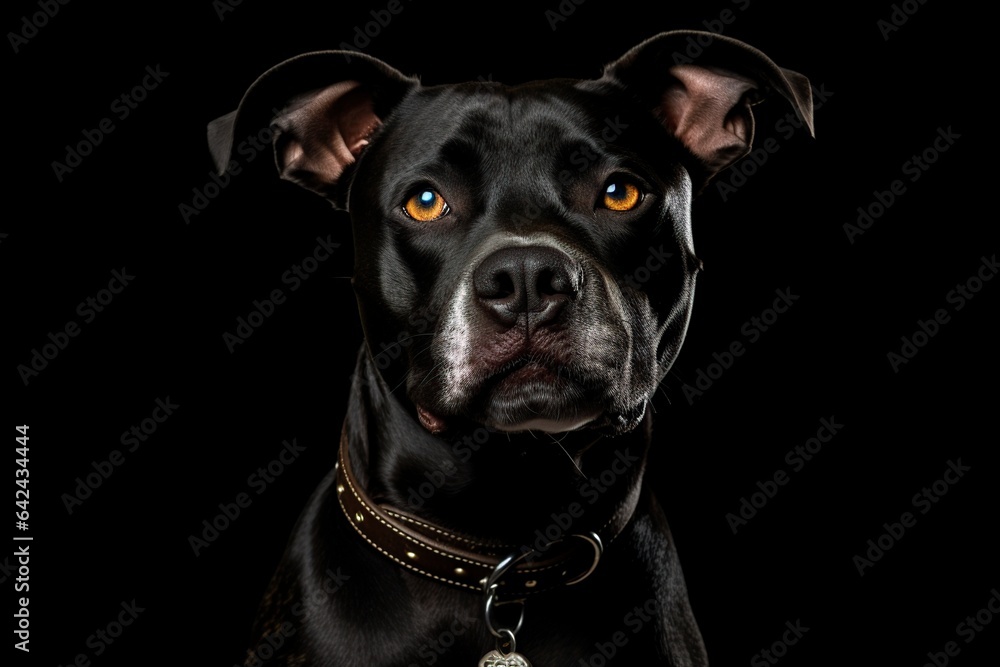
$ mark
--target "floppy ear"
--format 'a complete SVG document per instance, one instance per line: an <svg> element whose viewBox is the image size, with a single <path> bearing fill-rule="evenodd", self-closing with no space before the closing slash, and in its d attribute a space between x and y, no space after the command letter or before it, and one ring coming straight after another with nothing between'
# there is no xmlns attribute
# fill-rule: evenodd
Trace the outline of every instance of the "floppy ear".
<svg viewBox="0 0 1000 667"><path fill-rule="evenodd" d="M814 133L811 89L808 79L800 74L779 67L760 51L735 39L699 31L673 31L658 35L645 41L605 68L602 80L622 87L634 94L643 105L648 106L660 121L704 166L704 182L750 151L754 135L754 119L751 107L770 94L776 94L787 101L812 134ZM695 60L683 54L693 38L700 44L708 43Z"/></svg>
<svg viewBox="0 0 1000 667"><path fill-rule="evenodd" d="M211 122L208 127L209 146L218 171L224 172L232 159L240 160L242 150L234 153L234 144L251 137L268 141L273 147L275 164L281 178L298 184L329 199L336 207L345 208L346 196L342 175L358 158L372 136L398 102L419 83L376 59L355 52L325 51L304 54L284 62L267 71L250 86L236 110Z"/></svg>

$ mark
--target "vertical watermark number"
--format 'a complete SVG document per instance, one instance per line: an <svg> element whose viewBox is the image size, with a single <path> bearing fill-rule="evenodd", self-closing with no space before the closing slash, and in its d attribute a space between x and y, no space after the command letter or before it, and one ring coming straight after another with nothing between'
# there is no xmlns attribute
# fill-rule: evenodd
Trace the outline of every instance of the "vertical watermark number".
<svg viewBox="0 0 1000 667"><path fill-rule="evenodd" d="M15 483L18 488L15 492L15 504L19 511L15 512L16 520L15 527L21 531L27 531L29 526L28 522L29 516L29 470L28 466L29 460L28 455L29 449L28 442L29 436L27 435L28 425L23 425L15 428L20 435L16 437L17 446L15 450L17 456L16 461L17 466L15 470Z"/></svg>

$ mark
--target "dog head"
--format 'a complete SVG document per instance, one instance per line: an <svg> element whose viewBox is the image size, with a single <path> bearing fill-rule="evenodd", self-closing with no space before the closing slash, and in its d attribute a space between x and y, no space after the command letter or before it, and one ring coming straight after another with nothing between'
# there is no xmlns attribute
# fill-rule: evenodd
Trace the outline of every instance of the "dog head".
<svg viewBox="0 0 1000 667"><path fill-rule="evenodd" d="M772 94L787 101L811 130L812 112L809 82L741 42L713 34L697 63L678 55L691 32L664 33L635 47L593 80L551 80L508 86L493 82L426 87L372 57L346 52L309 53L272 68L250 88L237 111L215 122L209 131L217 164L225 168L233 138L268 125L271 130L278 173L351 213L356 251L355 287L369 350L389 387L403 386L414 414L430 433L445 431L456 420L470 420L499 430L560 432L594 427L620 433L634 428L681 347L690 314L699 261L694 252L690 214L692 198L712 176L748 152L755 132L752 105ZM378 357L388 347L399 354Z"/></svg>

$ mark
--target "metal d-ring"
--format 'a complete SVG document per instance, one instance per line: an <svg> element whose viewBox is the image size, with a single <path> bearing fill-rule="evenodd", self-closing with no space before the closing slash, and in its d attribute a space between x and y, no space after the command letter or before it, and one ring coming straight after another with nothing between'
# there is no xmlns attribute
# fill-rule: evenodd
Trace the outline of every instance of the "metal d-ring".
<svg viewBox="0 0 1000 667"><path fill-rule="evenodd" d="M515 552L510 554L498 563L484 584L484 595L485 619L487 627L491 634L500 639L506 638L502 633L506 632L510 634L509 640L513 643L513 636L521 629L524 619L524 605L525 599L521 598L502 602L497 601L495 593L499 585L499 581L503 575L519 562L534 553L534 549L522 552ZM495 606L520 602L521 608L519 618L515 628L511 629L505 628L497 629L493 622L493 614Z"/></svg>
<svg viewBox="0 0 1000 667"><path fill-rule="evenodd" d="M500 639L508 638L513 648L514 642L514 636L521 628L524 622L525 604L525 598L519 598L501 602L496 599L496 592L501 578L513 567L518 563L537 551L532 549L521 552L511 553L499 562L484 583L484 595L485 619L487 627L491 634ZM590 544L594 551L594 558L589 568L584 572L570 581L566 582L566 586L580 583L589 577L596 569L603 554L603 543L597 532L589 532L570 535L569 537L579 538ZM493 616L496 605L520 603L521 609L517 624L513 629L507 628L497 628L493 621ZM567 539L561 538L546 545L546 549Z"/></svg>
<svg viewBox="0 0 1000 667"><path fill-rule="evenodd" d="M569 586L577 584L588 578L596 569L600 561L603 554L603 543L599 535L595 532L575 534L570 536L582 539L591 545L594 550L594 559L590 567L582 574L565 584Z"/></svg>
<svg viewBox="0 0 1000 667"><path fill-rule="evenodd" d="M498 631L503 635L499 638L501 641L497 641L497 649L502 655L506 656L516 652L516 639L514 631L505 628ZM506 642L509 646L509 649L505 651L503 647L504 644L502 640L506 638Z"/></svg>

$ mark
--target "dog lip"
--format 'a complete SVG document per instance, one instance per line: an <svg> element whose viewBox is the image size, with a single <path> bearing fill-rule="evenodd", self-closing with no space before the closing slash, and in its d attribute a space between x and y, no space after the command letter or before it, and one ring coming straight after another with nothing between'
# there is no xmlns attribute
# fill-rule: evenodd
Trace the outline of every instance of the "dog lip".
<svg viewBox="0 0 1000 667"><path fill-rule="evenodd" d="M538 346L532 347L524 345L520 351L509 355L506 359L501 359L482 362L490 367L484 374L483 383L502 381L513 379L524 381L540 380L548 382L570 375L572 360L564 358L563 355L544 350Z"/></svg>
<svg viewBox="0 0 1000 667"><path fill-rule="evenodd" d="M500 370L492 375L493 378L498 378L500 382L520 383L537 382L553 382L562 376L560 370L554 370L548 366L531 360L519 360L512 363L510 368Z"/></svg>
<svg viewBox="0 0 1000 667"><path fill-rule="evenodd" d="M438 434L446 430L447 424L443 418L432 412L421 405L417 404L416 407L418 419L422 426L428 431L433 434Z"/></svg>
<svg viewBox="0 0 1000 667"><path fill-rule="evenodd" d="M528 392L534 387L567 389L567 385L578 384L575 380L576 375L570 366L555 360L541 360L531 355L522 355L495 366L481 377L475 392L481 396L495 394L499 392Z"/></svg>
<svg viewBox="0 0 1000 667"><path fill-rule="evenodd" d="M467 398L459 403L450 404L433 393L412 396L417 419L427 432L438 435L448 430L455 419L468 419L508 432L535 430L555 433L575 430L591 423L603 413L602 403L591 394L594 388L578 370L555 359L539 359L537 355L521 354L478 373Z"/></svg>
<svg viewBox="0 0 1000 667"><path fill-rule="evenodd" d="M535 363L527 362L493 375L489 380L480 386L472 406L477 420L499 430L509 432L534 430L555 433L580 429L597 420L604 413L604 403L596 398L586 386L561 367L557 370Z"/></svg>
<svg viewBox="0 0 1000 667"><path fill-rule="evenodd" d="M539 418L533 418L518 423L494 422L489 424L499 431L508 432L538 431L549 433L560 433L579 430L589 425L601 415L601 410L596 410L570 418L557 419Z"/></svg>

